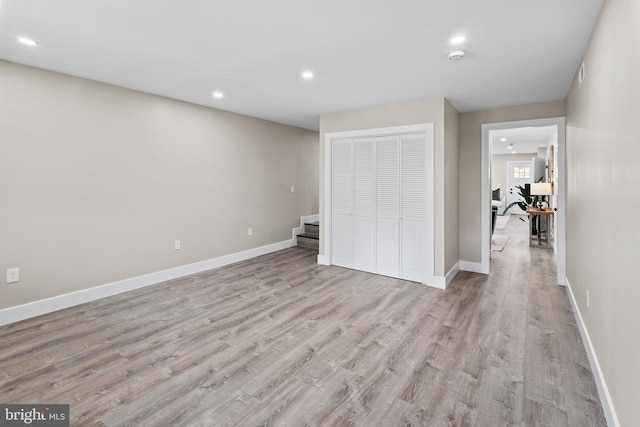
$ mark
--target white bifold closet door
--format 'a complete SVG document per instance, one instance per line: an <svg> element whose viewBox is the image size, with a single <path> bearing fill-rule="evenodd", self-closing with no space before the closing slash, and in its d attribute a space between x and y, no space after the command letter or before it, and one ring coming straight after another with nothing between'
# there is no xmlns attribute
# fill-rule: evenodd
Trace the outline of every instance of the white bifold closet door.
<svg viewBox="0 0 640 427"><path fill-rule="evenodd" d="M417 281L425 281L426 263L425 239L426 235L426 138L424 134L412 134L333 140L332 145L332 264L394 277Z"/></svg>

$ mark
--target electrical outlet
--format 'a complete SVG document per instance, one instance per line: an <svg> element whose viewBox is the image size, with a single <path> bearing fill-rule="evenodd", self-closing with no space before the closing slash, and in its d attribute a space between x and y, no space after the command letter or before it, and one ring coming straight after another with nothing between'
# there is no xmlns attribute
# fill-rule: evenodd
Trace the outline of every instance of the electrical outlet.
<svg viewBox="0 0 640 427"><path fill-rule="evenodd" d="M252 228L248 228L248 236L252 236L253 234L253 230Z"/></svg>
<svg viewBox="0 0 640 427"><path fill-rule="evenodd" d="M176 240L174 243L174 249L177 251L181 249L181 244L180 240Z"/></svg>
<svg viewBox="0 0 640 427"><path fill-rule="evenodd" d="M586 300L587 308L590 308L590 293L588 289L586 292Z"/></svg>
<svg viewBox="0 0 640 427"><path fill-rule="evenodd" d="M6 282L7 284L19 282L19 268L11 268L6 270Z"/></svg>

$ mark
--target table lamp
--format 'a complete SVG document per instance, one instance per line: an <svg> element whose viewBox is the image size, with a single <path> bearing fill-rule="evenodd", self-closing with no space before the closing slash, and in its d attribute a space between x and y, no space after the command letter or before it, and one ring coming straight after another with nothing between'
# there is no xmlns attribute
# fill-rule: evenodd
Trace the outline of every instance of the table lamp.
<svg viewBox="0 0 640 427"><path fill-rule="evenodd" d="M552 183L532 183L530 186L530 194L536 196L536 206L539 210L543 210L544 197L554 194L553 193ZM542 199L538 198L542 195Z"/></svg>

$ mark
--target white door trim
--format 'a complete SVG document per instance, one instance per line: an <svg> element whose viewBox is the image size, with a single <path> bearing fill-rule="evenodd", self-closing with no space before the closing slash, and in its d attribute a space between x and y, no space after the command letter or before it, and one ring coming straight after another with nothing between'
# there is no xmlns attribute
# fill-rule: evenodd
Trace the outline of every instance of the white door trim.
<svg viewBox="0 0 640 427"><path fill-rule="evenodd" d="M482 124L481 163L481 221L482 226L481 251L481 267L482 273L488 274L490 270L491 232L491 194L490 181L491 177L490 162L490 146L489 131L494 130L527 127L556 126L558 141L558 157L556 161L558 175L556 185L558 208L556 213L557 227L556 255L557 269L557 284L564 286L566 274L566 245L565 234L566 228L565 224L566 214L566 166L565 117L551 118Z"/></svg>
<svg viewBox="0 0 640 427"><path fill-rule="evenodd" d="M321 237L323 241L324 254L318 254L318 263L324 265L331 265L332 259L331 249L332 245L332 199L331 195L332 183L332 140L359 137L368 137L409 134L416 132L427 132L430 136L427 141L429 145L427 149L431 149L431 155L427 156L428 160L427 167L431 184L426 190L426 203L432 208L427 210L427 220L426 224L428 231L427 244L427 257L431 262L427 263L427 284L433 285L437 281L434 277L435 255L435 242L434 238L435 224L435 190L434 185L435 181L434 160L433 152L434 148L433 132L434 128L433 123L418 124L392 127L365 129L325 133L325 150L324 154L325 164L325 176L324 209L323 224L321 224Z"/></svg>

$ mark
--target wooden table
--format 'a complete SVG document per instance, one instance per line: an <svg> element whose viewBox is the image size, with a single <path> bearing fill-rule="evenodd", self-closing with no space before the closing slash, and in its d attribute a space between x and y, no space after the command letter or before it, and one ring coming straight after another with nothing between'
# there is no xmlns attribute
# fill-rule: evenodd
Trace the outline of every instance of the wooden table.
<svg viewBox="0 0 640 427"><path fill-rule="evenodd" d="M530 219L530 223L529 242L530 246L535 246L533 243L533 238L534 224L537 224L537 233L536 238L538 247L549 247L550 238L549 240L550 219L554 212L552 209L539 209L531 207L528 207L526 211ZM542 230L542 222L543 217L545 225L544 230ZM544 231L544 238L542 238L542 234Z"/></svg>

